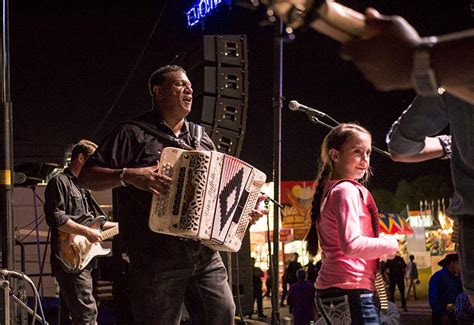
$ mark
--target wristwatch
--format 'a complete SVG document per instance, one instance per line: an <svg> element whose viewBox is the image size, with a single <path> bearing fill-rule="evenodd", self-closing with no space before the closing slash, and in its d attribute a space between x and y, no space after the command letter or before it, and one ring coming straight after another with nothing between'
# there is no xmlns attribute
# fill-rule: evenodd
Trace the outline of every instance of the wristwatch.
<svg viewBox="0 0 474 325"><path fill-rule="evenodd" d="M421 44L417 47L415 49L413 57L412 80L414 87L417 93L422 96L437 96L439 95L438 91L439 85L436 79L435 73L431 65L431 56L430 52L432 48L437 41L437 37L427 37L422 39Z"/></svg>

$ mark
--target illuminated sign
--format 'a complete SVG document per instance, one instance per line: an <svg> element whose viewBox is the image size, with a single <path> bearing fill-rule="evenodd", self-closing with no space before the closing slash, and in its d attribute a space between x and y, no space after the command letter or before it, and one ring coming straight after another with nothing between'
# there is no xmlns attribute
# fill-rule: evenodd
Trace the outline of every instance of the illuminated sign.
<svg viewBox="0 0 474 325"><path fill-rule="evenodd" d="M191 27L195 25L201 21L212 12L216 9L218 5L222 3L225 0L200 0L195 3L186 13L187 21L187 27Z"/></svg>

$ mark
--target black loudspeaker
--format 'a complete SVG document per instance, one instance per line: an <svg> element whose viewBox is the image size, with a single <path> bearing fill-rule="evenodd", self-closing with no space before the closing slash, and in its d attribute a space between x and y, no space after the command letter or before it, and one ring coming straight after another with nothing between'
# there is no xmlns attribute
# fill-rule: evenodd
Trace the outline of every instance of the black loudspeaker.
<svg viewBox="0 0 474 325"><path fill-rule="evenodd" d="M252 266L250 254L250 234L248 231L243 240L241 248L239 252L231 254L232 284L232 290L235 304L238 308L240 302L241 310L243 315L250 315L253 311L253 291L252 270ZM229 269L228 262L228 253L225 252L221 252L222 258L227 269ZM237 308L237 313L240 313Z"/></svg>
<svg viewBox="0 0 474 325"><path fill-rule="evenodd" d="M194 104L193 111L190 116L193 120L200 122L216 145L218 151L238 157L242 146L245 131L248 103L248 68L247 39L245 35L206 35L203 40L202 48L194 51L189 63L192 67L188 69L188 74L193 84L194 92Z"/></svg>

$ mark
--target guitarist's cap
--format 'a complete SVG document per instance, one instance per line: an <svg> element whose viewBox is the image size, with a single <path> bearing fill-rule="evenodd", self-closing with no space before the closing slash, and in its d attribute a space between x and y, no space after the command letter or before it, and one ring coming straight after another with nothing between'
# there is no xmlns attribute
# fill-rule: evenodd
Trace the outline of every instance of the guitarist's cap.
<svg viewBox="0 0 474 325"><path fill-rule="evenodd" d="M92 155L94 153L98 146L93 142L89 140L83 139L73 146L71 156L71 161L72 161L81 153L88 157Z"/></svg>

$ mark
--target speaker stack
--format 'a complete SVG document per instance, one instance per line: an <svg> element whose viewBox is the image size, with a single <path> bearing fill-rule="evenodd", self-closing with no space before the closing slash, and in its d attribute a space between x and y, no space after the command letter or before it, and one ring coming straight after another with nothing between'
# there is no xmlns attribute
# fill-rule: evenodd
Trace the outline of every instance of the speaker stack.
<svg viewBox="0 0 474 325"><path fill-rule="evenodd" d="M189 77L193 84L194 92L194 104L193 111L190 116L191 120L198 121L204 127L216 145L218 151L238 157L241 149L244 137L248 104L248 68L247 39L246 35L204 35L202 49L194 51L188 71Z"/></svg>
<svg viewBox="0 0 474 325"><path fill-rule="evenodd" d="M202 44L198 46L188 58L187 70L188 76L193 85L193 108L189 118L190 120L199 122L207 131L219 151L239 158L245 132L248 104L248 68L247 35L204 35ZM227 269L231 271L231 285L236 305L241 306L241 310L244 315L251 314L253 309L253 299L252 266L250 256L250 237L248 233L243 240L242 246L239 252L231 254L230 266L227 253L221 254Z"/></svg>

